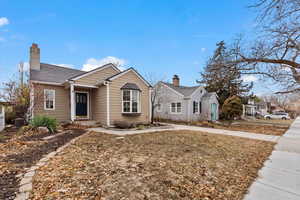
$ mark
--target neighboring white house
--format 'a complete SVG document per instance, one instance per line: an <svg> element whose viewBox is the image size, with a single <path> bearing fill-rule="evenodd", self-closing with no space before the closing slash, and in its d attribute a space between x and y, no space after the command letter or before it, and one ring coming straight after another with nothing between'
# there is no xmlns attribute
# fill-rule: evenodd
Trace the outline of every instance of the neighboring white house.
<svg viewBox="0 0 300 200"><path fill-rule="evenodd" d="M261 115L266 115L268 112L268 108L267 103L263 102L256 102L252 99L249 99L247 104L244 104L243 107L243 116L247 115L248 116L254 116L258 114Z"/></svg>
<svg viewBox="0 0 300 200"><path fill-rule="evenodd" d="M0 105L0 131L2 131L5 127L5 109L3 105Z"/></svg>
<svg viewBox="0 0 300 200"><path fill-rule="evenodd" d="M180 80L178 76L174 75L173 79L173 83L160 82L155 85L153 90L156 96L155 101L154 117L157 118L174 120L181 121L190 121L209 120L214 121L218 120L219 116L219 105L216 93L210 93L205 90L203 86L196 86L190 87L184 86L180 86Z"/></svg>

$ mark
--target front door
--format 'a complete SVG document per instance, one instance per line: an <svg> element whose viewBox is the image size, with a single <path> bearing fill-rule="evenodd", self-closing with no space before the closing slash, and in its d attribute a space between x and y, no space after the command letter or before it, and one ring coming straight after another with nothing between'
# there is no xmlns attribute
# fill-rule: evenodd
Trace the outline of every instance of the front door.
<svg viewBox="0 0 300 200"><path fill-rule="evenodd" d="M76 92L76 115L77 117L86 118L88 113L88 94L86 93L82 93Z"/></svg>
<svg viewBox="0 0 300 200"><path fill-rule="evenodd" d="M216 121L217 119L217 104L213 103L211 105L211 119L212 121Z"/></svg>

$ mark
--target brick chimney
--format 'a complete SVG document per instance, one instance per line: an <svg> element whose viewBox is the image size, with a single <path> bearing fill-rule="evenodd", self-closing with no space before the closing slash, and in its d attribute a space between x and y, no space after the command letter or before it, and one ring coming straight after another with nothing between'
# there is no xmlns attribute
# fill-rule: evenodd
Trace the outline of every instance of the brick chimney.
<svg viewBox="0 0 300 200"><path fill-rule="evenodd" d="M40 50L37 44L33 43L31 47L30 48L30 69L36 70L40 70Z"/></svg>
<svg viewBox="0 0 300 200"><path fill-rule="evenodd" d="M180 85L180 80L178 76L179 75L174 75L173 78L173 85L177 87Z"/></svg>

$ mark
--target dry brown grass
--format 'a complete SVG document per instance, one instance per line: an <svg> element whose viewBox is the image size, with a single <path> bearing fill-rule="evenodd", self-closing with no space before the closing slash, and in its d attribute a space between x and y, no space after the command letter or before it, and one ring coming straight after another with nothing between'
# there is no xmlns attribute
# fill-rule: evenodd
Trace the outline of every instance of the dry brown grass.
<svg viewBox="0 0 300 200"><path fill-rule="evenodd" d="M217 123L206 121L191 122L177 121L164 120L160 119L161 122L163 122L181 124L190 125L203 127L207 127L221 129L246 132L262 134L271 135L281 136L282 135L286 132L293 121L294 120L262 120L264 119L248 121L240 120L236 120L229 124L229 122L225 121L221 121Z"/></svg>
<svg viewBox="0 0 300 200"><path fill-rule="evenodd" d="M65 149L63 153L55 157L44 167L40 169L34 178L32 199L109 199L113 200L124 199L144 200L187 199L226 199L231 200L242 199L245 192L257 175L258 171L273 149L274 143L229 136L215 135L197 132L185 131L168 131L164 132L132 135L122 137L94 132L82 138L75 144Z"/></svg>

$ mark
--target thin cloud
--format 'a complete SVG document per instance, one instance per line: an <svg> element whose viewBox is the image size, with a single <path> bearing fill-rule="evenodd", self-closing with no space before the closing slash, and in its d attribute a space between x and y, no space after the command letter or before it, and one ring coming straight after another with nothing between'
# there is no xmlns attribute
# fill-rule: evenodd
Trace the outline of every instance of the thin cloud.
<svg viewBox="0 0 300 200"><path fill-rule="evenodd" d="M0 27L3 26L8 25L9 24L9 20L5 17L0 17Z"/></svg>
<svg viewBox="0 0 300 200"><path fill-rule="evenodd" d="M126 60L119 58L111 56L109 56L101 59L91 58L87 59L86 63L83 66L82 70L85 71L89 71L101 66L106 65L104 64L112 63L118 67L121 71L125 70L124 65L126 62L127 64Z"/></svg>
<svg viewBox="0 0 300 200"><path fill-rule="evenodd" d="M205 52L206 50L206 48L202 47L201 50L201 52Z"/></svg>

